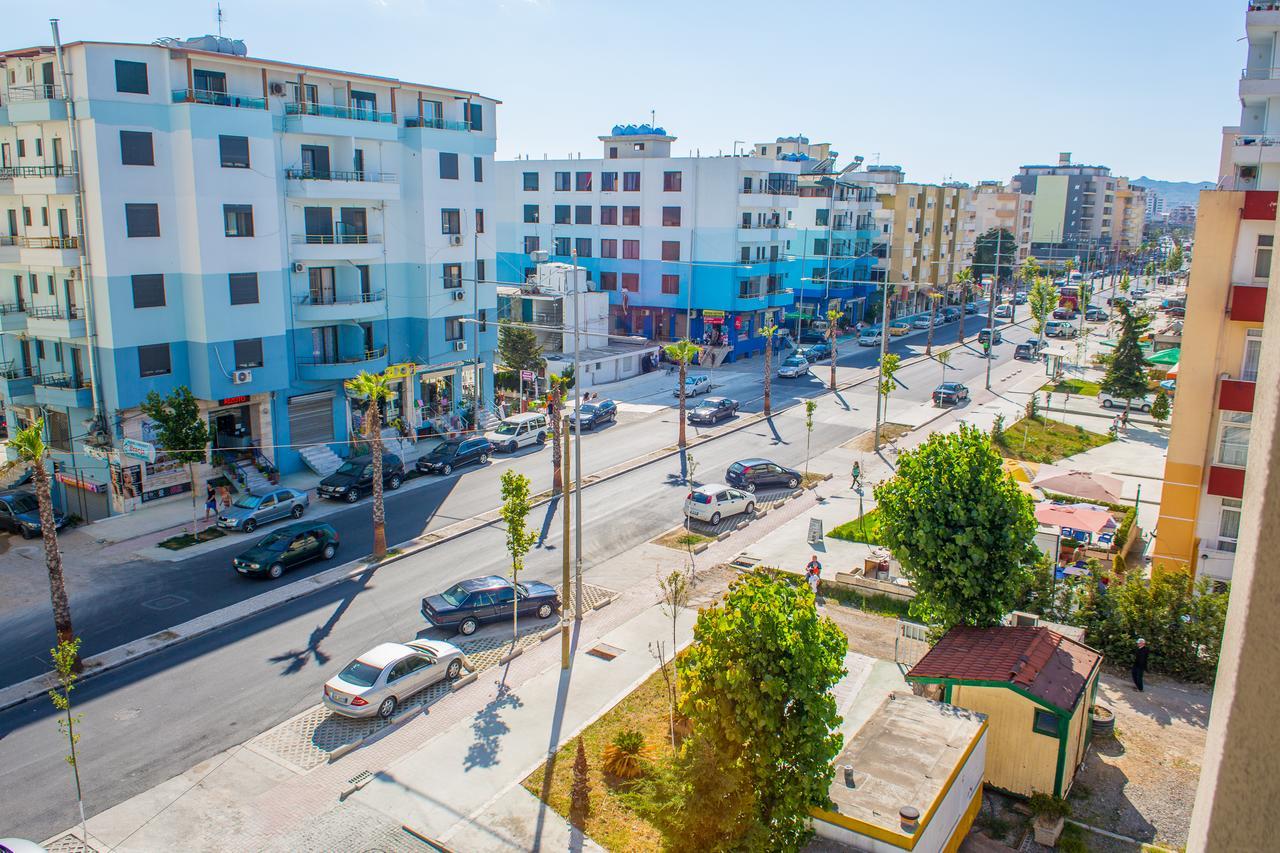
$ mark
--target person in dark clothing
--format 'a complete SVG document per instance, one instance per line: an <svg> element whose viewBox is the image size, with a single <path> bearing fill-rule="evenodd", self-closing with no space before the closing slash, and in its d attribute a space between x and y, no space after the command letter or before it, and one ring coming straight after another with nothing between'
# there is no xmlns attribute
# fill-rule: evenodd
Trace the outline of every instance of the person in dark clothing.
<svg viewBox="0 0 1280 853"><path fill-rule="evenodd" d="M1131 672L1136 689L1140 692L1144 692L1144 675L1148 664L1149 650L1145 640L1140 637L1137 641L1137 648Z"/></svg>

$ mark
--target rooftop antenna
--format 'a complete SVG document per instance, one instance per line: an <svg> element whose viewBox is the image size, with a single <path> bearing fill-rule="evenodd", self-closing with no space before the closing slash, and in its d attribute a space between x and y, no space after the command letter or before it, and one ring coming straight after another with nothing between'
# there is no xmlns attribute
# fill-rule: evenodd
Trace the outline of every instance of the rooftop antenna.
<svg viewBox="0 0 1280 853"><path fill-rule="evenodd" d="M656 127L656 110L651 110L651 122L650 127L652 128Z"/></svg>
<svg viewBox="0 0 1280 853"><path fill-rule="evenodd" d="M216 18L219 37L222 37L222 27L224 18L224 14L221 7L221 3L217 1L216 8Z"/></svg>

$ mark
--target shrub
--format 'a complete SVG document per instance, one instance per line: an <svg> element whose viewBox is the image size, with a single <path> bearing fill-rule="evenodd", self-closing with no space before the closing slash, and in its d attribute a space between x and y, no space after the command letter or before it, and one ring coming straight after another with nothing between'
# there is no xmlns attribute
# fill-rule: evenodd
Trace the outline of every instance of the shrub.
<svg viewBox="0 0 1280 853"><path fill-rule="evenodd" d="M618 779L631 780L643 775L646 756L644 734L637 730L624 730L616 734L611 743L604 748L602 759L602 769Z"/></svg>
<svg viewBox="0 0 1280 853"><path fill-rule="evenodd" d="M588 768L583 740L580 735L577 739L576 755L572 769L573 780L570 795L570 821L580 829L584 828L586 818L590 811L590 793L588 773Z"/></svg>
<svg viewBox="0 0 1280 853"><path fill-rule="evenodd" d="M998 442L1002 440L1004 432L1004 418L1003 414L997 414L994 420L991 432L991 437L994 442Z"/></svg>
<svg viewBox="0 0 1280 853"><path fill-rule="evenodd" d="M1036 792L1031 797L1028 804L1033 817L1043 817L1051 819L1065 818L1071 814L1071 806L1065 799L1059 798L1043 792Z"/></svg>

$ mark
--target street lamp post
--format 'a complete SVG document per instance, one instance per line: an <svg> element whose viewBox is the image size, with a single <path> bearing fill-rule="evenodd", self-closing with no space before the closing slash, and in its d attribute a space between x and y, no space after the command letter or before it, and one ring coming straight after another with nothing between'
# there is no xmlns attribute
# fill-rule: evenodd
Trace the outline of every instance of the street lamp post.
<svg viewBox="0 0 1280 853"><path fill-rule="evenodd" d="M575 563L574 594L575 621L580 621L582 617L582 477L581 446L581 392L582 376L580 366L580 339L581 311L580 289L577 275L578 269L578 256L575 248L571 254L573 266L573 319L575 430L574 453L575 480L574 491L575 532L574 537Z"/></svg>

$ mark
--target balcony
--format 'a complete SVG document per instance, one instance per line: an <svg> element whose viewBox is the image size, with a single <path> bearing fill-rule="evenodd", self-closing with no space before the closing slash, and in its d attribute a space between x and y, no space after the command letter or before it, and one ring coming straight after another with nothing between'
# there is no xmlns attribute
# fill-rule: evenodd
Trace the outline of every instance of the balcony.
<svg viewBox="0 0 1280 853"><path fill-rule="evenodd" d="M324 200L399 200L400 189L396 175L388 172L294 169L286 169L287 192L289 196L298 198Z"/></svg>
<svg viewBox="0 0 1280 853"><path fill-rule="evenodd" d="M345 321L354 320L358 321L379 318L385 314L386 304L385 291L378 291L360 295L354 298L317 298L313 295L307 295L299 298L295 304L294 315L298 321L330 325Z"/></svg>
<svg viewBox="0 0 1280 853"><path fill-rule="evenodd" d="M299 378L305 381L338 381L353 378L362 371L380 373L386 369L388 360L386 347L361 352L352 356L314 356L298 358L297 363Z"/></svg>
<svg viewBox="0 0 1280 853"><path fill-rule="evenodd" d="M5 170L13 179L13 192L18 195L70 195L76 192L76 182L74 173L69 166L59 165L49 166L18 166Z"/></svg>
<svg viewBox="0 0 1280 853"><path fill-rule="evenodd" d="M1267 294L1267 287L1233 284L1230 291L1230 300L1228 314L1230 320L1236 321L1262 323L1264 318Z"/></svg>
<svg viewBox="0 0 1280 853"><path fill-rule="evenodd" d="M1224 378L1220 381L1218 396L1218 408L1222 410L1244 412L1253 412L1254 402L1256 382L1237 379Z"/></svg>
<svg viewBox="0 0 1280 853"><path fill-rule="evenodd" d="M1242 467L1229 467L1217 465L1210 465L1206 489L1208 493L1216 496L1240 499L1243 495L1243 488L1246 470Z"/></svg>
<svg viewBox="0 0 1280 853"><path fill-rule="evenodd" d="M18 263L20 254L19 249L19 239L17 236L5 235L0 235L0 264L9 263Z"/></svg>
<svg viewBox="0 0 1280 853"><path fill-rule="evenodd" d="M35 403L34 386L37 376L34 370L28 367L0 367L0 396L7 402L12 404L27 405Z"/></svg>
<svg viewBox="0 0 1280 853"><path fill-rule="evenodd" d="M25 332L27 328L27 306L14 303L9 304L0 304L0 333L19 332Z"/></svg>
<svg viewBox="0 0 1280 853"><path fill-rule="evenodd" d="M30 306L27 310L27 333L33 337L54 340L73 340L85 338L86 333L85 309L75 306L66 307L53 305L46 306Z"/></svg>
<svg viewBox="0 0 1280 853"><path fill-rule="evenodd" d="M23 265L67 268L78 266L80 258L78 237L18 237L19 261Z"/></svg>
<svg viewBox="0 0 1280 853"><path fill-rule="evenodd" d="M60 86L45 84L9 87L8 119L12 123L52 121L65 121L67 117L66 106Z"/></svg>
<svg viewBox="0 0 1280 853"><path fill-rule="evenodd" d="M1232 147L1231 160L1234 165L1251 166L1280 163L1280 137L1272 135L1258 134L1241 134L1235 138ZM1280 95L1280 79L1275 84L1275 94Z"/></svg>
<svg viewBox="0 0 1280 853"><path fill-rule="evenodd" d="M294 102L285 104L286 128L290 132L395 141L399 132L394 113L384 112L357 107Z"/></svg>
<svg viewBox="0 0 1280 853"><path fill-rule="evenodd" d="M81 378L64 373L42 374L36 378L34 386L36 404L63 407L70 409L87 409L93 407L93 394L91 385Z"/></svg>
<svg viewBox="0 0 1280 853"><path fill-rule="evenodd" d="M1246 16L1246 28L1249 35L1264 35L1269 31L1280 27L1280 3L1269 0L1250 0Z"/></svg>
<svg viewBox="0 0 1280 853"><path fill-rule="evenodd" d="M738 230L738 242L745 243L755 243L773 241L781 239L777 227L759 226L740 226Z"/></svg>
<svg viewBox="0 0 1280 853"><path fill-rule="evenodd" d="M471 128L469 121L457 121L428 116L424 117L411 116L405 118L405 128L413 128L447 130L469 132Z"/></svg>
<svg viewBox="0 0 1280 853"><path fill-rule="evenodd" d="M299 261L375 260L380 258L383 252L381 235L353 234L329 234L323 235L302 234L293 236L293 259Z"/></svg>
<svg viewBox="0 0 1280 853"><path fill-rule="evenodd" d="M187 103L260 110L267 110L267 99L202 89L179 89L172 91L172 103L177 104Z"/></svg>

